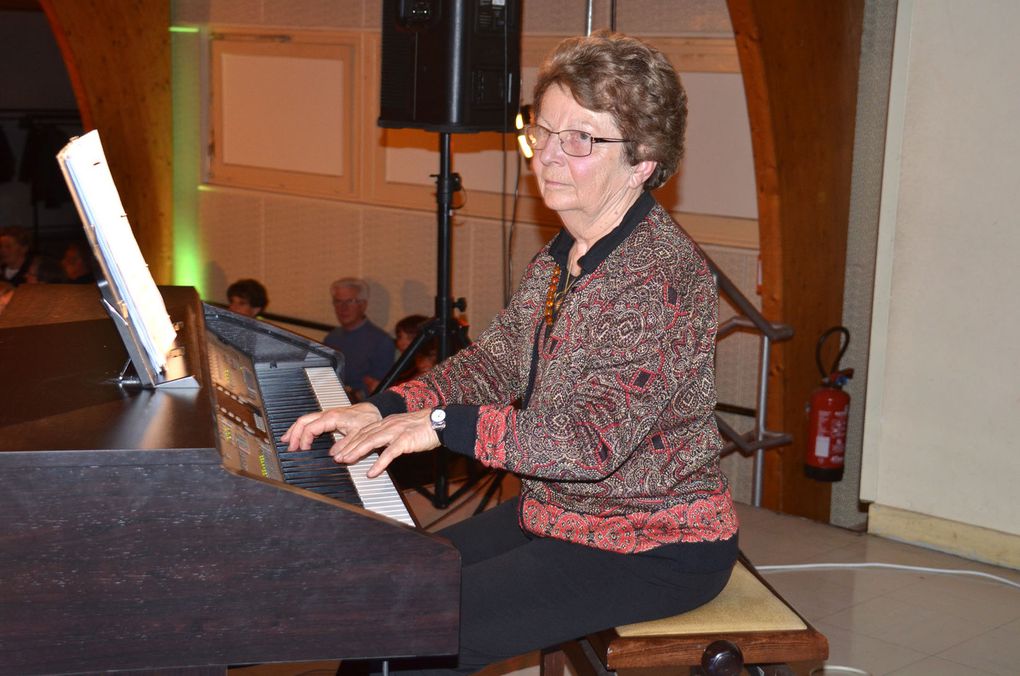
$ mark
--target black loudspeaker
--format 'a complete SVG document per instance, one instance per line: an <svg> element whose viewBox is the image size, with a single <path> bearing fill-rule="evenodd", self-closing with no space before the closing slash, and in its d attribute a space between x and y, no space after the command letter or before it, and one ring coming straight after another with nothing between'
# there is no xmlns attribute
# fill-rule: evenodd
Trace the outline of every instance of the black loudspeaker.
<svg viewBox="0 0 1020 676"><path fill-rule="evenodd" d="M383 0L382 65L379 127L414 128L443 132L511 131L519 103L521 11L521 0Z"/></svg>

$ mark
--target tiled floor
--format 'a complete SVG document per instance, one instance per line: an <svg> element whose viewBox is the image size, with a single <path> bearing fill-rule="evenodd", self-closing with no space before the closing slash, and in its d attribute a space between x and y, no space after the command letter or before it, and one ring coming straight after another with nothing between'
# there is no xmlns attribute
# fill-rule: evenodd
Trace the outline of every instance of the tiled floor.
<svg viewBox="0 0 1020 676"><path fill-rule="evenodd" d="M830 641L830 657L826 664L851 667L873 674L965 676L971 674L993 674L1015 676L1020 673L1020 590L985 578L903 570L871 569L843 569L788 572L763 572L767 580ZM866 534L859 534L807 520L739 505L741 521L741 548L759 569L781 564L877 562L927 568L979 571L1002 577L1020 584L1020 571L1000 568ZM858 673L828 669L819 673Z"/></svg>
<svg viewBox="0 0 1020 676"><path fill-rule="evenodd" d="M827 563L884 563L929 568L979 571L1006 578L1020 585L1020 571L1000 568L921 548L739 504L742 550L786 600L830 640L830 657L826 664L793 664L796 675L858 674L912 676L1020 675L1020 590L985 578L903 570L873 569L801 570L791 572L769 571L768 566ZM324 676L335 672L336 662L286 665L267 665L230 671L238 676ZM420 522L441 527L470 514L477 500L438 513L417 493L407 496ZM513 672L513 676L537 676L537 655L532 655L493 671L493 675ZM508 478L502 493L504 498L515 493L515 484Z"/></svg>

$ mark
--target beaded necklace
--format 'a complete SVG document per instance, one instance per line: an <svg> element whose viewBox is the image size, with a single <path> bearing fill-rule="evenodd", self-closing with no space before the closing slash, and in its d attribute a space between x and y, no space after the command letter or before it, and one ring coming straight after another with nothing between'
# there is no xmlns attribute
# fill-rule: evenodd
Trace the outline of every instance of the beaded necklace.
<svg viewBox="0 0 1020 676"><path fill-rule="evenodd" d="M569 274L566 284L560 292L559 287L561 276L561 269L558 263L553 271L547 291L547 296L544 311L544 315L547 326L551 326L565 297L572 287L574 282L579 278Z"/></svg>

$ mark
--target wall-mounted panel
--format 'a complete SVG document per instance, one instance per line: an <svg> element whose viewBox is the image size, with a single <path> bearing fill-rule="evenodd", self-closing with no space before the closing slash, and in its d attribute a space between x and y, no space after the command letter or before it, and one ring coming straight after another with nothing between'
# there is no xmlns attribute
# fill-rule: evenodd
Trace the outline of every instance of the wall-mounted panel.
<svg viewBox="0 0 1020 676"><path fill-rule="evenodd" d="M360 34L318 33L275 34L218 28L211 39L212 101L209 183L314 196L346 199L357 198L359 106L361 77L359 68Z"/></svg>

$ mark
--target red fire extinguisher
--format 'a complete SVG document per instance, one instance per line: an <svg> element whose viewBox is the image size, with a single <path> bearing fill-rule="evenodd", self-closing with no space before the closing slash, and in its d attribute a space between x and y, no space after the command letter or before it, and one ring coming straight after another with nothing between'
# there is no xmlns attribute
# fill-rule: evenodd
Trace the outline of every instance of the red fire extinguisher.
<svg viewBox="0 0 1020 676"><path fill-rule="evenodd" d="M842 388L853 375L853 368L839 370L839 363L849 344L850 333L843 325L828 329L821 335L816 347L816 361L822 378L821 385L812 393L808 407L808 434L804 468L807 477L822 481L840 481L843 476L850 396ZM842 345L831 368L825 371L821 359L821 351L826 340L837 332L843 336Z"/></svg>

